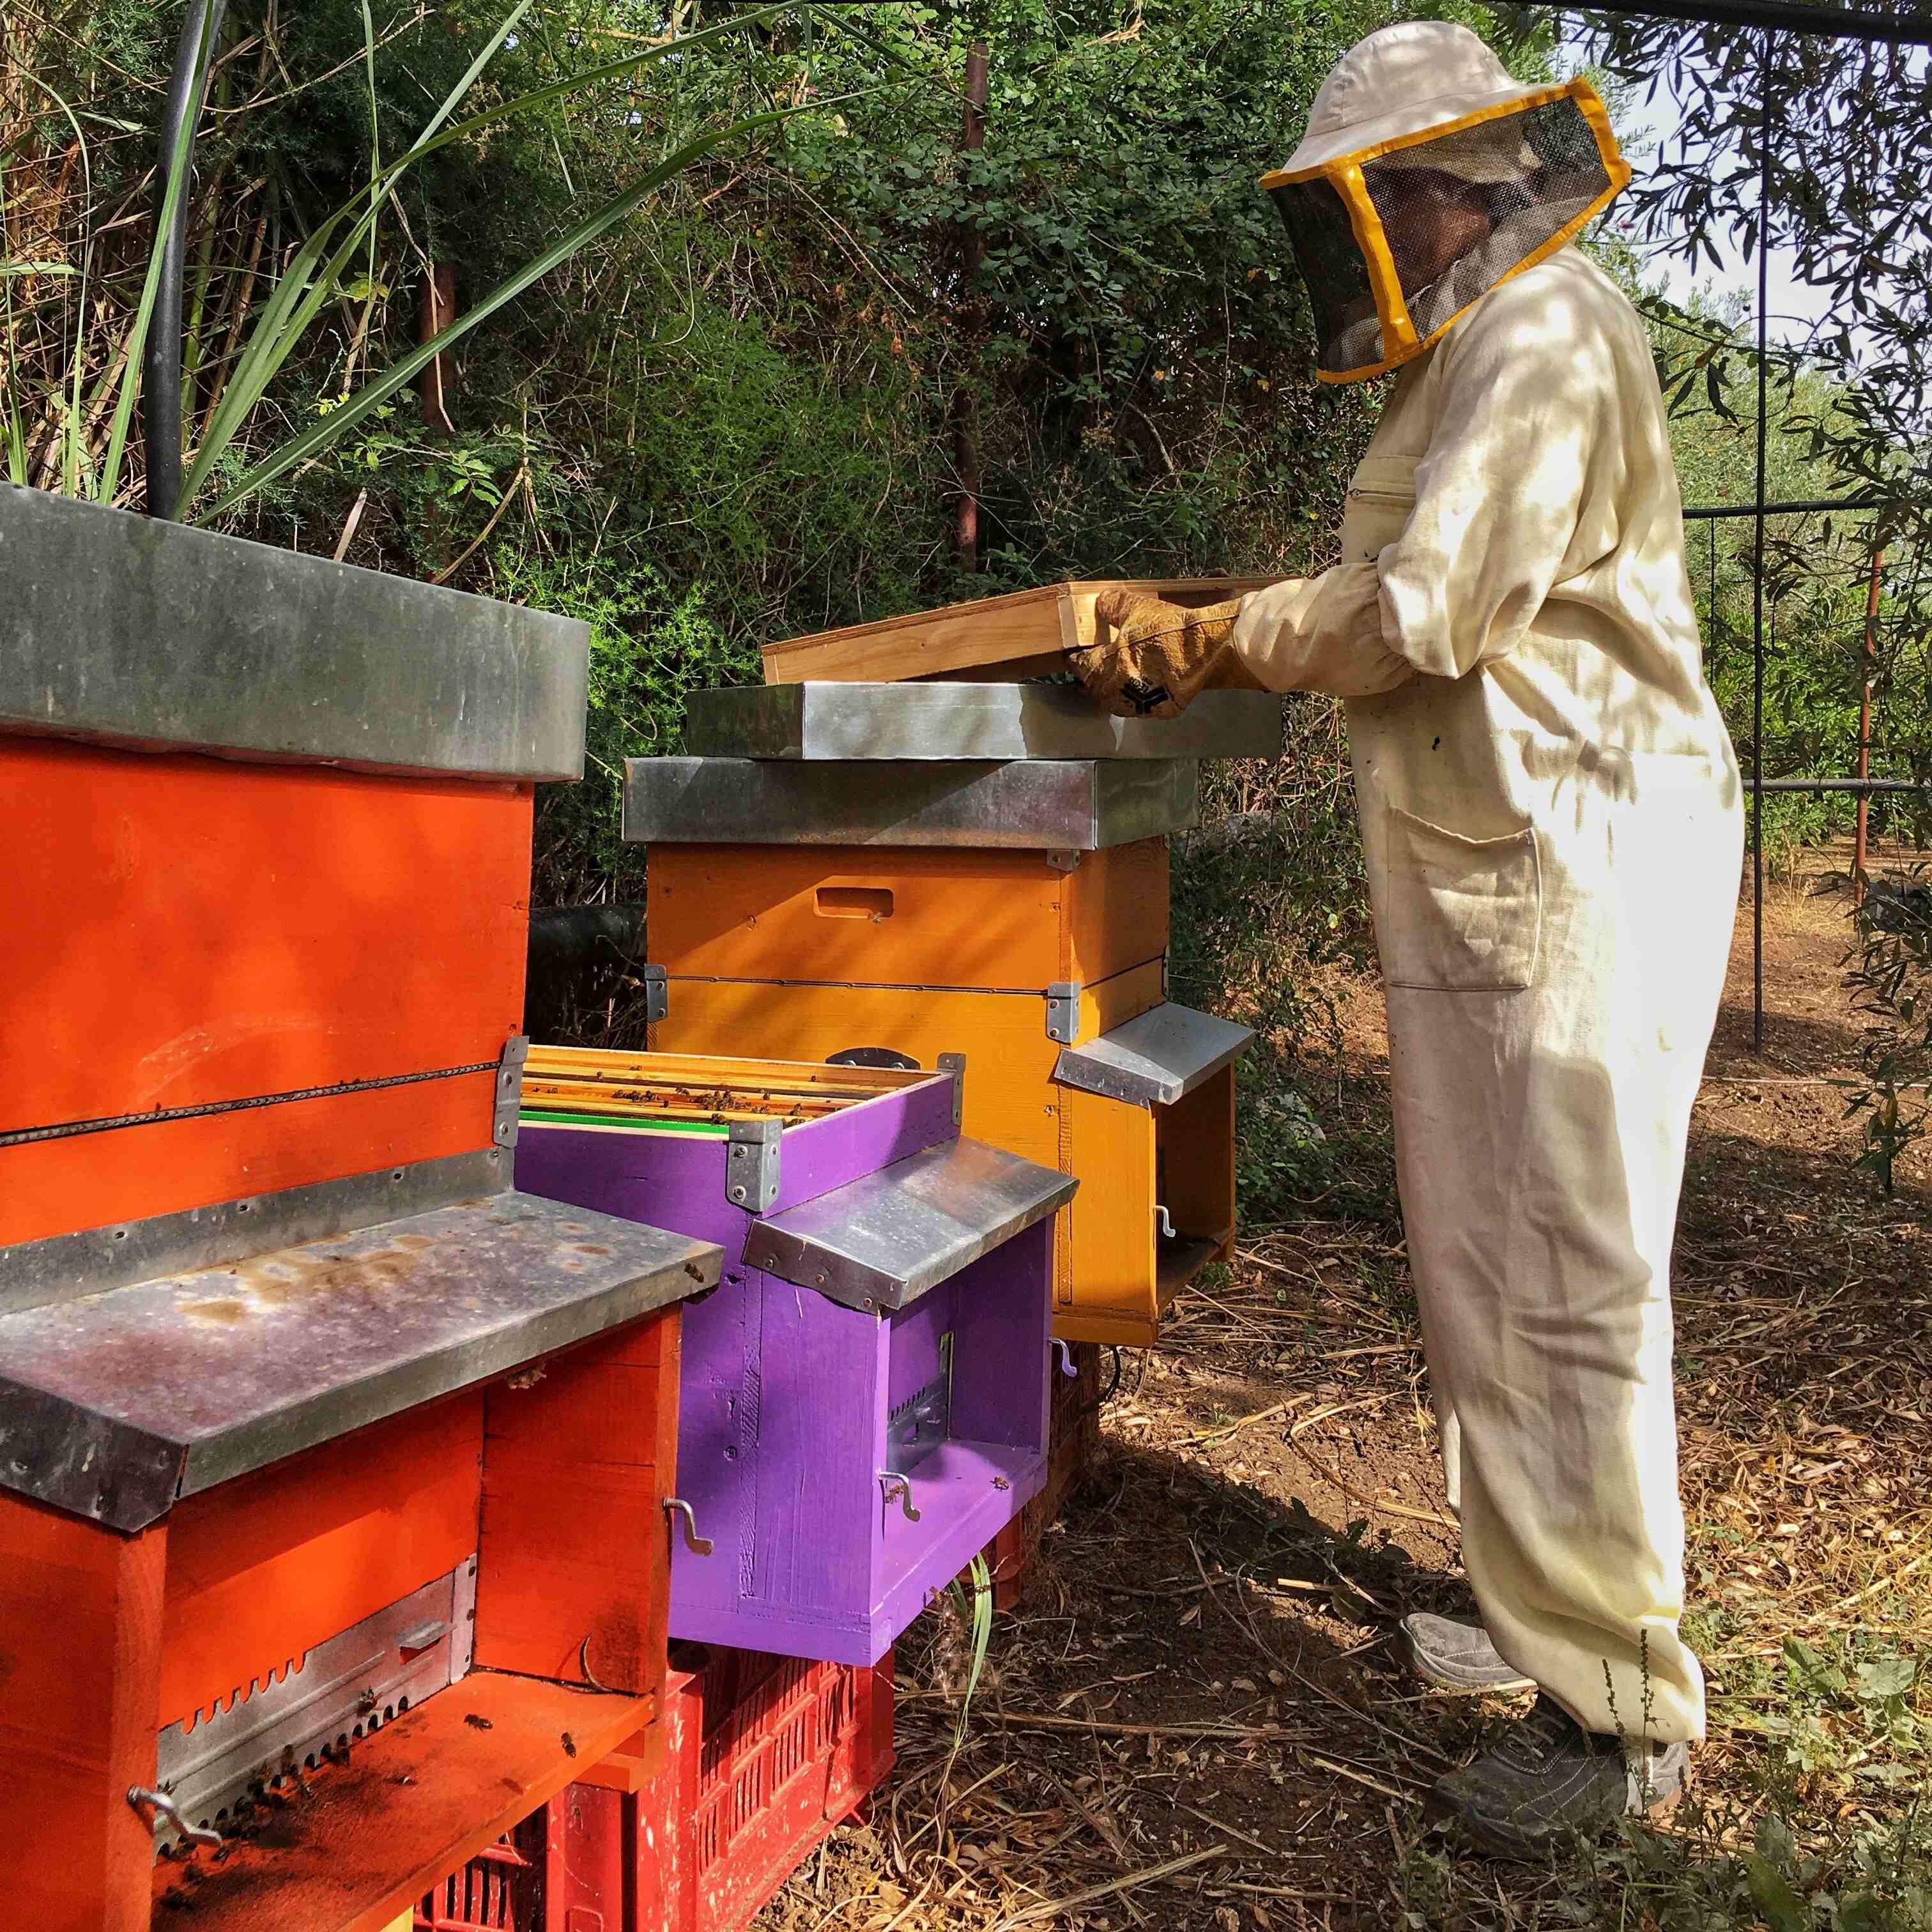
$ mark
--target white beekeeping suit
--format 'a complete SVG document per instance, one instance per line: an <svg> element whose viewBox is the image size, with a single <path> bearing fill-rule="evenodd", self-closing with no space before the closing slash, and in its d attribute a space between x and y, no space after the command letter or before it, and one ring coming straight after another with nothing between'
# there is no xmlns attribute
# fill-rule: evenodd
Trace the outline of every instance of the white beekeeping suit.
<svg viewBox="0 0 1932 1932"><path fill-rule="evenodd" d="M1244 662L1270 688L1333 690L1347 696L1352 758L1388 1006L1396 1150L1406 1224L1471 1581L1497 1648L1592 1730L1640 1730L1666 1742L1702 1736L1703 1694L1696 1663L1678 1641L1683 1526L1676 1484L1668 1265L1688 1125L1725 972L1742 850L1740 789L1729 740L1703 676L1662 408L1643 328L1618 291L1571 249L1498 288L1401 376L1352 488L1336 568L1245 599L1232 640Z"/></svg>
<svg viewBox="0 0 1932 1932"><path fill-rule="evenodd" d="M1568 242L1628 178L1587 88L1521 88L1466 28L1420 22L1383 30L1348 54L1318 98L1306 140L1272 187L1310 284L1328 379L1401 370L1349 492L1337 565L1198 615L1121 598L1113 606L1118 660L1082 672L1102 695L1169 710L1204 682L1246 682L1344 697L1387 1000L1398 1174L1410 1254L1468 1576L1495 1650L1586 1732L1683 1744L1703 1734L1700 1667L1679 1637L1684 1526L1677 1486L1669 1267L1688 1125L1724 977L1742 861L1741 786L1730 740L1704 676L1663 404L1643 326L1621 292ZM1481 1803L1528 1820L1490 1833L1503 1850L1540 1844L1535 1792L1570 1777L1524 1746ZM1598 1753L1606 1816L1626 1809L1623 1756Z"/></svg>

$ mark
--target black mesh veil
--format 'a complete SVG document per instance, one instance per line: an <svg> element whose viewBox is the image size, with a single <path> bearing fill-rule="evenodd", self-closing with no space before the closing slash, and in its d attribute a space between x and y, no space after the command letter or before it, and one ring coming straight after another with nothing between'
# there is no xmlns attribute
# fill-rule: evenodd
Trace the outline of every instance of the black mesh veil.
<svg viewBox="0 0 1932 1932"><path fill-rule="evenodd" d="M1373 348L1367 362L1380 362L1382 335L1366 262L1357 243L1347 206L1339 191L1326 178L1318 178L1276 188L1272 196L1282 216L1300 272L1307 288L1314 317L1319 368L1334 374L1362 364L1334 363L1330 356L1358 346ZM1359 344L1355 341L1365 319L1370 334Z"/></svg>
<svg viewBox="0 0 1932 1932"><path fill-rule="evenodd" d="M1366 374L1408 358L1470 303L1559 238L1567 239L1620 188L1626 176L1607 164L1592 124L1576 97L1568 94L1367 159L1360 164L1363 226L1372 241L1378 226L1389 274L1406 310L1408 328L1385 332L1345 194L1326 175L1272 190L1315 310L1319 369L1333 379Z"/></svg>

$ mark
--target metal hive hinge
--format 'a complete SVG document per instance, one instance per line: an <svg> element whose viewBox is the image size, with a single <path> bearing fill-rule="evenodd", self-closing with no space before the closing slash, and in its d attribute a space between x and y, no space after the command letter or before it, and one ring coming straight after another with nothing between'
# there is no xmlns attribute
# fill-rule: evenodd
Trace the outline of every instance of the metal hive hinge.
<svg viewBox="0 0 1932 1932"><path fill-rule="evenodd" d="M952 1118L954 1126L958 1128L963 1121L964 1086L967 1061L965 1054L956 1053L942 1053L937 1056L936 1066L938 1071L951 1076L952 1084Z"/></svg>
<svg viewBox="0 0 1932 1932"><path fill-rule="evenodd" d="M517 1142L524 1070L530 1046L527 1036L516 1034L506 1040L498 1064L492 1137L494 1144L500 1148L514 1148Z"/></svg>
<svg viewBox="0 0 1932 1932"><path fill-rule="evenodd" d="M767 1212L778 1196L782 1124L775 1119L732 1121L729 1125L726 1188L728 1198L734 1205L756 1214Z"/></svg>
<svg viewBox="0 0 1932 1932"><path fill-rule="evenodd" d="M1078 981L1050 983L1046 990L1046 1036L1066 1046L1072 1043L1078 1030L1084 987Z"/></svg>
<svg viewBox="0 0 1932 1932"><path fill-rule="evenodd" d="M668 1018L668 970L662 965L647 964L642 968L641 977L644 989L646 1022L656 1023Z"/></svg>

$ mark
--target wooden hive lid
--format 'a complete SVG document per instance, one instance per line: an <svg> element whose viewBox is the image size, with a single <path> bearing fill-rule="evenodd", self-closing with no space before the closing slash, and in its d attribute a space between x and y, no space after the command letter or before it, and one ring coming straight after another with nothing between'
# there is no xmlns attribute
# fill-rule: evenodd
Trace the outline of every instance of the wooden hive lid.
<svg viewBox="0 0 1932 1932"><path fill-rule="evenodd" d="M935 677L1000 681L1063 670L1066 650L1105 640L1094 608L1100 595L1112 589L1139 592L1192 606L1212 604L1263 588L1274 579L1222 578L1168 580L1069 580L1018 592L961 602L931 611L905 614L770 644L761 651L766 682L788 683L810 680L892 682Z"/></svg>

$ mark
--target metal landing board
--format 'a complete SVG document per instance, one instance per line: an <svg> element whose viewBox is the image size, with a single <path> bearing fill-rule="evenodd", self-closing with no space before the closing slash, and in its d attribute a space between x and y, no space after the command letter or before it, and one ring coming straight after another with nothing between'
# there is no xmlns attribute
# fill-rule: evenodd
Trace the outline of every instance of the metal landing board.
<svg viewBox="0 0 1932 1932"><path fill-rule="evenodd" d="M662 757L626 760L622 836L630 842L973 848L1057 851L1098 850L1188 828L1198 821L1198 763L1177 758L934 761L777 760Z"/></svg>
<svg viewBox="0 0 1932 1932"><path fill-rule="evenodd" d="M699 756L788 760L925 761L1275 758L1282 747L1282 705L1279 694L1244 691L1204 692L1176 719L1125 718L1109 716L1076 687L1045 683L824 682L706 689L691 694L685 731L686 749Z"/></svg>
<svg viewBox="0 0 1932 1932"><path fill-rule="evenodd" d="M718 1282L722 1255L717 1245L508 1190L220 1267L179 1274L0 1317L0 1485L120 1530L137 1530L164 1515L174 1502L645 1315Z"/></svg>
<svg viewBox="0 0 1932 1932"><path fill-rule="evenodd" d="M1058 1084L1143 1107L1171 1106L1233 1062L1253 1040L1251 1029L1168 1001L1082 1046L1064 1048L1059 1056L1052 1078Z"/></svg>
<svg viewBox="0 0 1932 1932"><path fill-rule="evenodd" d="M745 1264L873 1314L904 1308L987 1252L1051 1214L1072 1196L1078 1184L1072 1178L975 1141L962 1138L900 1161L776 1216L754 1222L747 1232Z"/></svg>

